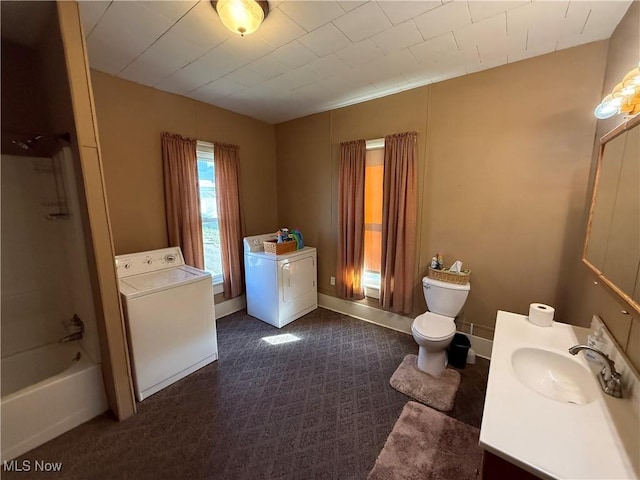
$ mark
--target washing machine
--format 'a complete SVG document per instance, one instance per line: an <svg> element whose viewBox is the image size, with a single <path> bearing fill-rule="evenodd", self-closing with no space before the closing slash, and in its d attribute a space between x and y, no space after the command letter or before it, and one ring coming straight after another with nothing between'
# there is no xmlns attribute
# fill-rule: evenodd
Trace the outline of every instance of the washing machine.
<svg viewBox="0 0 640 480"><path fill-rule="evenodd" d="M243 238L247 308L248 314L276 327L281 328L317 308L317 254L315 247L305 247L299 250L278 255L264 252L264 241L276 240L276 234L266 234Z"/></svg>
<svg viewBox="0 0 640 480"><path fill-rule="evenodd" d="M212 280L210 273L185 265L180 247L116 256L115 260L120 291L123 303L136 398L140 401L218 359L218 354Z"/></svg>

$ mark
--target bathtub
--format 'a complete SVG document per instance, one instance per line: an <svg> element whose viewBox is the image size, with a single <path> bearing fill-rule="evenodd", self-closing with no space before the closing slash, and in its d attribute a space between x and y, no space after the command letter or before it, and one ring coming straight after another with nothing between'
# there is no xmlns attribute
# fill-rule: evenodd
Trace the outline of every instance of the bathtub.
<svg viewBox="0 0 640 480"><path fill-rule="evenodd" d="M63 345L54 343L2 358L1 365L1 461L10 460L40 445L106 411L108 407L103 382L101 367L92 362L78 342L71 342Z"/></svg>

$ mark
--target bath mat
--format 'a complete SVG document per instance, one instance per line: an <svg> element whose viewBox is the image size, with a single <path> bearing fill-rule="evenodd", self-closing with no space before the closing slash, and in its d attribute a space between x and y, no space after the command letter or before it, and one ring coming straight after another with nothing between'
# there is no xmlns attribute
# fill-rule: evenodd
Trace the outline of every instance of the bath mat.
<svg viewBox="0 0 640 480"><path fill-rule="evenodd" d="M445 369L440 377L434 377L418 369L417 364L417 355L410 354L405 356L402 362L390 379L390 383L393 388L429 406L441 411L450 411L453 407L456 394L460 384L461 378L459 372L452 369Z"/></svg>
<svg viewBox="0 0 640 480"><path fill-rule="evenodd" d="M410 401L405 406L376 461L374 467L368 476L368 480L414 480L418 479L439 480L474 480L479 478L482 458L482 449L478 446L479 430L418 403Z"/></svg>

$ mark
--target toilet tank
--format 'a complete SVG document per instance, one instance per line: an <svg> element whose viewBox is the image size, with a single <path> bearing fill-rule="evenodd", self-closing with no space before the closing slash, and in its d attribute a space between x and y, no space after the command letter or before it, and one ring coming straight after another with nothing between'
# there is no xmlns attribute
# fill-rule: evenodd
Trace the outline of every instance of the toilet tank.
<svg viewBox="0 0 640 480"><path fill-rule="evenodd" d="M423 290L427 306L429 311L438 314L454 318L460 313L467 299L470 289L470 283L462 285L441 281L426 277L422 280L423 286Z"/></svg>

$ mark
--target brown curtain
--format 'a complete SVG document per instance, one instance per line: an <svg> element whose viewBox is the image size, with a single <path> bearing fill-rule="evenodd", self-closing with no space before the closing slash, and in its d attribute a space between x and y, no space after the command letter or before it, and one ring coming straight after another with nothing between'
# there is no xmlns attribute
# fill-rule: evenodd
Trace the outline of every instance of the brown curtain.
<svg viewBox="0 0 640 480"><path fill-rule="evenodd" d="M382 237L382 257L380 302L384 307L396 312L410 313L412 308L414 273L415 266L417 207L417 157L416 150L417 132L385 136Z"/></svg>
<svg viewBox="0 0 640 480"><path fill-rule="evenodd" d="M216 193L221 246L224 293L224 298L233 298L243 294L244 290L242 260L243 251L242 246L243 228L240 205L239 180L239 147L233 145L214 143L214 154Z"/></svg>
<svg viewBox="0 0 640 480"><path fill-rule="evenodd" d="M362 285L362 275L364 263L364 200L366 144L364 140L341 143L340 160L339 203L339 239L337 277L337 293L345 299L361 299L365 297Z"/></svg>
<svg viewBox="0 0 640 480"><path fill-rule="evenodd" d="M161 137L164 178L165 201L168 237L170 246L181 246L186 264L202 269L204 268L204 257L197 168L196 140L164 132Z"/></svg>

